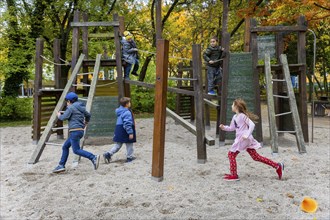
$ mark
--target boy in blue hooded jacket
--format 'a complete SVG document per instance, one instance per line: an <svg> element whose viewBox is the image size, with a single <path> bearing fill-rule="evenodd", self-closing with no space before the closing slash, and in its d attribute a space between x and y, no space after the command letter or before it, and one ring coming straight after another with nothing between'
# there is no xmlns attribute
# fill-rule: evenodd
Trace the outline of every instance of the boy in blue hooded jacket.
<svg viewBox="0 0 330 220"><path fill-rule="evenodd" d="M123 144L124 143L126 144L126 148L127 152L126 157L127 158L126 162L130 162L135 159L133 156L134 151L133 147L133 143L136 142L136 135L134 117L132 111L130 110L131 104L130 98L126 97L122 97L120 100L120 106L116 110L117 119L116 124L113 140L115 144L111 149L103 154L104 159L105 163L109 163L111 159L111 158L115 153L119 151Z"/></svg>
<svg viewBox="0 0 330 220"><path fill-rule="evenodd" d="M99 161L100 155L95 155L91 153L80 148L80 139L83 137L86 124L89 122L91 115L90 113L86 111L85 107L82 103L78 102L78 98L77 94L73 92L69 92L66 96L65 99L67 103L67 107L64 113L58 112L58 119L63 121L64 120L68 120L69 136L65 142L62 147L62 155L59 164L53 171L53 173L57 173L65 171L65 165L67 161L69 154L69 149L71 146L74 153L78 155L86 158L90 160L93 164L95 171L99 165Z"/></svg>

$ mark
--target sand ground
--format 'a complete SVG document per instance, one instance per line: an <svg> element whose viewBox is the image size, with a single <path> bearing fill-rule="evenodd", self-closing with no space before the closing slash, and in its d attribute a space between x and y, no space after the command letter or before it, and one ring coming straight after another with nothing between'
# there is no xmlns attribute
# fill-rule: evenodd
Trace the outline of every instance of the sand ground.
<svg viewBox="0 0 330 220"><path fill-rule="evenodd" d="M223 173L228 173L229 165L227 154L230 145L220 147L217 142L215 146L207 146L207 163L197 164L196 137L179 125L175 124L171 118L167 118L166 131L164 178L160 183L151 178L152 154L153 119L140 119L136 121L138 141L135 145L135 156L138 158L131 163L125 163L125 147L117 153L110 164L105 164L101 161L99 169L94 171L90 161L83 158L77 167L72 166L73 157L71 152L67 166L67 171L61 174L52 174L52 170L58 163L62 148L58 146L47 146L42 154L39 162L33 165L27 164L35 148L31 139L31 127L11 127L1 128L1 182L0 219L150 219L311 219L325 220L330 218L330 116L314 118L313 143L307 144L307 154L299 154L294 136L287 134L280 138L279 154L272 156L269 141L269 133L267 116L263 110L263 124L264 146L259 153L273 160L285 162L285 171L282 181L278 180L274 169L251 159L247 153L242 153L237 157L240 182L226 182L222 180ZM300 211L300 203L306 195L316 199L319 205L317 212L313 214ZM97 154L101 154L112 146L102 145L100 146L85 146L85 149ZM215 127L213 122L209 135L215 137ZM308 130L311 134L311 117Z"/></svg>

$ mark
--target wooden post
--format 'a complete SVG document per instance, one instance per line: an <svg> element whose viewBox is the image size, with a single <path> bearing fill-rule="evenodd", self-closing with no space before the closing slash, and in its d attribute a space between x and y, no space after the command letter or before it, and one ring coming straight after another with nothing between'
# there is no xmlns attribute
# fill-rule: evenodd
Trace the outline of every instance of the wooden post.
<svg viewBox="0 0 330 220"><path fill-rule="evenodd" d="M78 59L79 53L79 27L75 27L73 28L72 37L72 53L71 70L73 70L74 69ZM74 11L74 17L73 21L75 22L79 22L79 18L80 14L79 10L75 10L77 11ZM76 89L75 87L74 90Z"/></svg>
<svg viewBox="0 0 330 220"><path fill-rule="evenodd" d="M223 0L223 8L222 25L222 31L221 46L224 47L226 42L225 41L224 36L228 31L228 21L229 5L229 0Z"/></svg>
<svg viewBox="0 0 330 220"><path fill-rule="evenodd" d="M197 143L197 162L200 163L205 163L207 159L205 136L204 114L203 107L204 103L203 98L202 75L202 66L201 49L201 45L197 44L194 44L192 49L193 53L193 75L194 79L196 79L194 82L195 101L196 121L196 127L197 135L196 133Z"/></svg>
<svg viewBox="0 0 330 220"><path fill-rule="evenodd" d="M220 128L219 129L220 123L220 107L221 105L220 102L218 107L216 107L216 137L219 138L219 134Z"/></svg>
<svg viewBox="0 0 330 220"><path fill-rule="evenodd" d="M127 97L131 97L131 95L130 84L126 83L124 83L124 96Z"/></svg>
<svg viewBox="0 0 330 220"><path fill-rule="evenodd" d="M205 113L204 115L205 117L204 123L205 121L205 128L206 130L210 130L211 129L210 122L210 108L208 104L204 103L204 102L203 100Z"/></svg>
<svg viewBox="0 0 330 220"><path fill-rule="evenodd" d="M194 97L191 96L190 99L191 97L191 101L190 116L190 120L192 124L195 120L195 114L194 101ZM189 71L189 76L187 77L192 78L193 76L193 72L192 68L193 64L191 60L189 63L190 70ZM192 84L191 80L189 83L189 86L193 86L190 84ZM202 85L203 87L203 83L201 80Z"/></svg>
<svg viewBox="0 0 330 220"><path fill-rule="evenodd" d="M119 32L121 36L122 36L125 30L124 17L122 16L120 16L118 17L119 21Z"/></svg>
<svg viewBox="0 0 330 220"><path fill-rule="evenodd" d="M61 83L60 81L61 77L61 66L59 65L55 65L61 63L60 58L60 48L61 46L60 41L61 43L60 39L54 39L53 46L54 65L55 85L55 89L60 89ZM56 131L58 140L59 139L64 139L63 130L64 129L60 129ZM63 127L63 121L58 120L56 124L58 128L59 127ZM56 100L58 103L60 96L60 94L56 95Z"/></svg>
<svg viewBox="0 0 330 220"><path fill-rule="evenodd" d="M166 109L167 97L167 92L168 70L168 59L169 45L169 41L161 39L162 40L157 40L156 68L156 82L155 87L154 122L153 144L152 165L152 176L155 180L160 181L164 180L163 179L164 162L165 134Z"/></svg>
<svg viewBox="0 0 330 220"><path fill-rule="evenodd" d="M208 130L210 130L210 109L208 105L206 103L205 106L204 110L205 118L205 128ZM205 83L205 91L203 91L206 95L208 92L208 81L207 64L205 69L205 75L204 79ZM203 83L202 81L201 83Z"/></svg>
<svg viewBox="0 0 330 220"><path fill-rule="evenodd" d="M307 95L306 80L306 65L304 65L301 69L299 77L299 104L298 108L300 117L301 125L305 142L309 142L308 131L308 127L307 106L307 98L306 93ZM306 64L306 31L299 31L298 34L297 48L298 50L298 63L302 63ZM298 26L302 26L306 27L307 26L305 17L304 16L300 16L298 20Z"/></svg>
<svg viewBox="0 0 330 220"><path fill-rule="evenodd" d="M228 77L229 72L230 48L230 35L228 32L223 35L223 40L224 44L223 45L225 53L225 56L223 60L223 68L222 87L221 101L220 110L220 124L226 124L227 106L228 87L228 83L229 75ZM221 146L225 145L225 132L221 130L220 129L219 136L219 145Z"/></svg>
<svg viewBox="0 0 330 220"><path fill-rule="evenodd" d="M258 62L258 51L257 36L257 32L252 32L251 35L251 47L253 67L253 71L255 91L256 99L255 97L254 107L254 112L258 117L259 115L259 121L261 122L262 121L261 114L260 95L259 76L259 72L257 68ZM260 142L264 141L263 140L262 133L262 123L258 123L256 125L256 139ZM251 19L251 28L257 27L257 23L255 19Z"/></svg>
<svg viewBox="0 0 330 220"><path fill-rule="evenodd" d="M118 91L118 100L122 97L124 96L124 87L122 67L122 62L121 57L122 53L121 50L120 35L120 31L119 26L114 26L115 45L116 51L115 55L116 57L116 67L117 73ZM115 21L119 21L119 17L118 14L114 14L113 16L113 20Z"/></svg>
<svg viewBox="0 0 330 220"><path fill-rule="evenodd" d="M248 17L246 17L245 20L244 38L244 52L250 52L250 38L251 40L250 36L251 32L250 34L250 18Z"/></svg>
<svg viewBox="0 0 330 220"><path fill-rule="evenodd" d="M54 63L55 63L61 63L60 58L60 51L61 43L60 39L54 39L53 45L53 49ZM61 71L61 67L60 65L56 65L54 64L54 71L55 85L55 89L60 89L60 85Z"/></svg>
<svg viewBox="0 0 330 220"><path fill-rule="evenodd" d="M162 0L156 0L155 4L156 8L156 26L155 24L156 28L156 40L161 39L162 39Z"/></svg>
<svg viewBox="0 0 330 220"><path fill-rule="evenodd" d="M177 115L180 115L181 107L181 95L180 93L176 93L176 107L175 111ZM183 70L182 72L183 67L183 63L181 62L179 63L178 64L178 76L176 77L181 78L183 77ZM181 89L182 85L182 81L180 80L178 81L177 82L177 88ZM175 121L175 124L177 124L177 121Z"/></svg>
<svg viewBox="0 0 330 220"><path fill-rule="evenodd" d="M39 96L39 91L42 87L42 75L43 59L41 56L43 55L44 43L44 39L38 38L36 41L36 51L35 72L34 88L34 92L33 96L34 98L33 125L33 135L32 133L33 144L37 144L40 138L41 134L41 96Z"/></svg>
<svg viewBox="0 0 330 220"><path fill-rule="evenodd" d="M85 56L85 58L83 59L87 60L88 58L88 27L82 27L82 47L83 53ZM82 15L83 22L88 22L88 14L85 12L83 12ZM87 98L89 91L90 87L84 87L84 96L86 96ZM88 75L83 75L83 83L88 84ZM89 68L86 66L83 67L83 72L85 73L89 72Z"/></svg>
<svg viewBox="0 0 330 220"><path fill-rule="evenodd" d="M163 181L164 163L165 135L166 106L167 98L168 61L169 41L161 39L157 41L156 67L156 74L155 97L154 124L153 144L152 161L152 176L158 181Z"/></svg>

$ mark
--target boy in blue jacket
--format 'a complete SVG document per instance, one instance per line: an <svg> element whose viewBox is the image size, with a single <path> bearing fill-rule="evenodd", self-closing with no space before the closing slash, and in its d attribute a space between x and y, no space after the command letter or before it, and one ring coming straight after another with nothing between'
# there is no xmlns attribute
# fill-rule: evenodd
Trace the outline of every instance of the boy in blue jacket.
<svg viewBox="0 0 330 220"><path fill-rule="evenodd" d="M78 98L77 94L73 92L69 92L66 96L65 99L67 103L67 107L66 111L62 114L58 111L58 119L63 121L64 120L68 120L69 133L69 137L65 142L62 147L62 154L61 159L58 166L53 170L53 173L57 173L65 171L65 165L67 161L69 154L69 149L71 146L74 153L78 155L86 158L90 160L93 165L95 170L98 168L100 155L95 155L91 153L80 148L80 140L84 134L84 129L87 123L89 122L91 115L90 113L86 111L85 107L82 103L78 102Z"/></svg>
<svg viewBox="0 0 330 220"><path fill-rule="evenodd" d="M134 151L133 148L133 143L136 142L136 137L135 124L133 114L130 109L131 105L130 98L126 97L122 97L120 100L120 107L116 109L117 120L114 135L113 140L115 144L111 149L103 154L104 159L105 163L109 163L111 159L111 158L115 153L119 151L123 144L124 143L126 144L126 148L127 152L126 157L127 158L126 162L130 162L135 159L133 156Z"/></svg>

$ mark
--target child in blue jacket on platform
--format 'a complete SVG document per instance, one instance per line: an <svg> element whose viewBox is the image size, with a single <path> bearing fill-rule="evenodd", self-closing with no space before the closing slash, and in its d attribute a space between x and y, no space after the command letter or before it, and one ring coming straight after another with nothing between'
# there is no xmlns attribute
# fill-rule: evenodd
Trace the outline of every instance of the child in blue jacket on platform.
<svg viewBox="0 0 330 220"><path fill-rule="evenodd" d="M132 111L130 110L131 104L130 98L126 97L122 97L120 100L120 107L116 109L117 120L114 135L113 141L115 142L115 145L108 151L103 154L104 159L105 163L109 163L113 155L120 150L124 142L126 144L126 148L127 152L126 157L127 158L126 162L130 162L135 159L133 156L134 151L133 147L133 143L136 142L136 135L134 117Z"/></svg>

